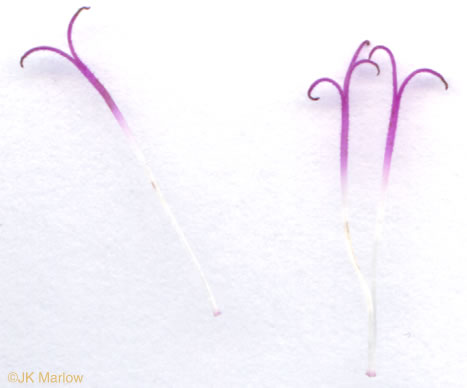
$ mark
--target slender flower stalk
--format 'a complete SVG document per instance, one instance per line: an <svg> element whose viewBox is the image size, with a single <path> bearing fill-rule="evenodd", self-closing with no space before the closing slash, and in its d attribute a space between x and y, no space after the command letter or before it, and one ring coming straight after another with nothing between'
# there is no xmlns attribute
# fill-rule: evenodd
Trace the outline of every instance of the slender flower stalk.
<svg viewBox="0 0 467 388"><path fill-rule="evenodd" d="M152 171L128 124L125 119L120 110L107 90L103 85L79 57L74 48L72 40L72 31L74 23L81 11L90 9L90 7L82 7L73 16L69 24L67 34L68 44L71 55L59 49L48 46L41 46L33 48L25 52L20 61L21 68L23 66L24 60L31 54L38 51L50 51L62 56L70 61L79 70L101 95L122 129L133 152L145 171L153 188L170 220L176 232L198 271L204 284L208 294L214 317L221 314L210 286L198 260L186 237L157 184Z"/></svg>
<svg viewBox="0 0 467 388"><path fill-rule="evenodd" d="M385 51L390 58L392 70L393 96L384 156L381 188L381 192L376 214L371 270L371 288L372 298L376 305L376 270L379 247L382 237L386 197L392 158L397 130L398 119L401 101L405 89L410 81L418 74L425 73L430 74L440 79L444 85L447 91L449 85L441 74L433 70L426 68L422 68L414 71L406 77L400 86L398 87L396 62L393 53L385 46L380 45L374 47L369 54L370 60L376 51L381 50ZM370 335L375 337L371 340L372 346L369 350L369 367L367 373L368 376L372 377L376 375L374 364L375 360L376 328L376 320L373 321L375 325L370 331Z"/></svg>
<svg viewBox="0 0 467 388"><path fill-rule="evenodd" d="M342 202L342 210L345 239L348 256L354 269L365 297L368 313L368 325L369 331L368 344L369 354L373 353L375 333L373 333L375 326L375 309L373 296L368 283L361 271L353 248L350 231L348 209L348 159L349 125L349 93L351 77L355 69L362 64L370 64L376 67L378 76L380 71L379 66L370 59L357 60L362 49L371 43L367 40L360 44L351 61L345 76L343 88L335 81L329 78L321 78L315 81L310 87L308 91L308 96L313 100L318 100L320 97L313 97L312 93L315 87L321 83L325 82L330 83L338 90L341 100L341 127L340 150L340 169Z"/></svg>

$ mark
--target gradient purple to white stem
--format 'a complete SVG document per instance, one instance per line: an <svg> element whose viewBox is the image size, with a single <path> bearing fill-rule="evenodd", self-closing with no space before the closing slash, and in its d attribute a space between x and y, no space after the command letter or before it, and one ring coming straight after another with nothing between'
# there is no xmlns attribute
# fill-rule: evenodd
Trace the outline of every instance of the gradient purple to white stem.
<svg viewBox="0 0 467 388"><path fill-rule="evenodd" d="M341 100L341 126L340 149L340 167L342 202L342 207L344 227L345 239L348 256L356 273L366 301L368 313L368 325L369 331L368 342L369 368L367 374L372 377L374 374L370 372L370 365L373 364L373 359L375 344L375 337L374 328L376 327L375 320L375 306L371 290L359 267L353 247L350 231L348 209L348 155L349 133L349 94L351 77L354 71L359 65L367 63L376 67L378 76L380 71L378 65L370 59L357 60L362 49L371 43L367 40L360 44L353 56L345 76L343 88L335 81L329 78L321 78L312 83L308 91L308 96L313 100L318 100L320 97L313 97L312 93L315 87L321 83L325 82L330 83L338 90Z"/></svg>
<svg viewBox="0 0 467 388"><path fill-rule="evenodd" d="M81 7L74 15L69 24L67 34L68 43L71 55L53 47L47 46L41 46L33 48L25 52L20 61L21 68L23 66L24 60L31 54L38 51L51 51L64 57L77 67L80 71L101 95L122 129L134 154L143 167L155 191L176 232L189 254L200 275L208 294L214 317L221 314L210 286L198 260L186 237L157 184L155 180L154 175L146 159L134 137L132 132L120 110L105 87L82 61L76 53L72 40L72 31L74 23L81 11L90 9L90 7Z"/></svg>
<svg viewBox="0 0 467 388"><path fill-rule="evenodd" d="M375 306L374 314L376 314L376 274L377 260L379 248L382 238L385 209L386 198L392 159L397 129L401 100L406 87L411 80L418 74L425 73L433 75L442 81L447 90L449 85L441 74L433 70L426 68L422 68L414 71L405 78L400 87L398 87L397 70L395 59L393 53L385 46L380 45L374 47L369 54L369 59L371 59L374 53L379 50L385 51L388 55L390 59L392 70L393 93L391 110L387 135L383 165L381 189L381 194L378 205L375 226L373 248L373 253L371 265L371 290L372 296ZM374 319L375 326L370 329L370 334L375 336L372 342L373 347L369 349L369 368L367 374L370 376L375 376L374 362L374 358L376 340L376 319Z"/></svg>

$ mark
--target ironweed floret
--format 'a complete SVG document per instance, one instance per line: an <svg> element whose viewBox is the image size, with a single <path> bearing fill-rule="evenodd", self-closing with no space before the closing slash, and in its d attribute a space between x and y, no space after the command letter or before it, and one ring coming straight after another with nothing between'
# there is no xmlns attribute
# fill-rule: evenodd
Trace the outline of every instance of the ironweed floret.
<svg viewBox="0 0 467 388"><path fill-rule="evenodd" d="M414 71L406 77L399 88L397 81L396 63L392 52L385 46L377 46L372 49L367 59L358 60L358 56L365 45L369 45L369 41L364 41L356 51L349 65L342 88L335 80L328 78L320 78L311 85L308 91L309 98L316 101L320 97L313 97L312 93L315 87L321 83L330 83L336 88L340 95L341 103L340 169L344 230L347 252L356 273L367 303L368 315L368 368L366 374L370 377L375 377L376 323L376 263L379 246L382 236L382 228L384 217L385 200L396 134L399 113L402 96L409 82L418 74L427 73L438 77L448 90L448 84L440 73L427 68L422 68ZM383 164L381 196L378 204L373 244L373 253L371 265L371 284L366 280L362 274L353 249L350 231L347 202L348 172L349 111L349 92L351 76L357 66L367 63L376 67L378 75L380 71L379 66L371 59L377 50L383 50L390 56L392 68L393 96Z"/></svg>
<svg viewBox="0 0 467 388"><path fill-rule="evenodd" d="M20 65L24 68L24 60L30 55L35 52L42 51L50 51L62 56L68 60L79 69L79 70L101 95L122 129L133 152L145 171L153 188L169 218L178 236L185 247L198 271L206 288L212 308L213 315L217 316L221 314L213 294L199 262L186 237L157 184L153 173L144 155L134 137L133 133L123 115L108 91L104 86L84 63L80 58L75 50L72 39L72 31L74 23L80 13L84 10L89 10L91 7L81 7L73 16L68 26L67 35L68 44L71 55L59 49L48 46L39 46L26 51L20 59Z"/></svg>

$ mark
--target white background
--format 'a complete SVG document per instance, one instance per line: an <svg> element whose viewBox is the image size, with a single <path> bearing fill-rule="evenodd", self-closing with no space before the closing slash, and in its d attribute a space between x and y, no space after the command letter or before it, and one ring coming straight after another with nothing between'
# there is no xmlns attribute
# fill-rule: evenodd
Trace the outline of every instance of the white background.
<svg viewBox="0 0 467 388"><path fill-rule="evenodd" d="M355 387L467 387L467 253L466 222L467 166L465 15L454 2L296 1L183 1L157 2L16 0L3 3L0 24L0 387L15 386L7 382L8 372L43 371L84 374L84 387ZM322 100L313 103L305 95L311 82L326 75L341 83L353 52L364 39L391 47L397 59L400 79L419 67L430 67L444 74L451 88L446 92L439 80L423 75L410 84L403 99L388 195L387 217L378 270L378 315L377 378L366 378L367 316L363 296L345 251L340 213L339 160L340 109L337 94L329 84L316 89ZM375 57L383 72L377 79L371 66L357 70L351 88L350 191L351 223L356 251L364 273L368 274L372 234L391 98L389 59L382 52ZM83 4L93 8L79 16L73 32L76 51L110 91L134 131L175 214L198 256L224 314L213 319L202 283L107 106L83 76L66 60L50 53L35 53L21 70L18 58L30 47L46 44L67 50L66 29L72 15Z"/></svg>

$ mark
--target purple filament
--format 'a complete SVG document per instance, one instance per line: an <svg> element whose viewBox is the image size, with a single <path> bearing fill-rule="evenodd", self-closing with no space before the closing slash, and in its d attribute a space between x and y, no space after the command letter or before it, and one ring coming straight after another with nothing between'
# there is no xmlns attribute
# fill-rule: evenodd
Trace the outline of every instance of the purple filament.
<svg viewBox="0 0 467 388"><path fill-rule="evenodd" d="M342 87L335 81L329 78L321 78L312 83L308 91L309 98L313 100L319 100L319 97L313 97L312 93L315 87L321 83L325 82L330 83L335 86L339 93L341 100L341 130L340 153L340 165L341 183L342 195L344 204L346 203L347 193L348 157L349 122L349 93L351 77L354 71L359 65L367 63L375 66L377 70L377 74L379 74L380 70L378 65L370 59L357 60L360 53L364 46L368 46L370 42L366 40L360 44L353 56L345 76L343 87Z"/></svg>
<svg viewBox="0 0 467 388"><path fill-rule="evenodd" d="M441 74L433 70L426 68L422 68L414 71L405 78L400 87L398 87L396 62L395 61L393 53L385 46L380 45L374 47L369 54L370 59L377 50L383 50L389 55L392 67L393 95L391 111L385 149L383 168L382 188L384 192L387 188L389 177L392 158L396 136L399 112L402 96L408 83L418 74L423 73L427 73L436 76L444 83L446 90L448 89L448 84Z"/></svg>
<svg viewBox="0 0 467 388"><path fill-rule="evenodd" d="M81 7L74 15L71 20L68 27L67 36L68 44L71 52L71 56L59 49L47 46L39 46L26 51L21 58L20 63L21 67L24 67L24 61L31 53L39 51L52 51L64 57L74 64L102 96L106 103L128 137L132 138L132 133L118 107L107 90L103 85L85 64L81 60L75 51L72 39L72 31L74 23L81 11L90 9L90 7Z"/></svg>

